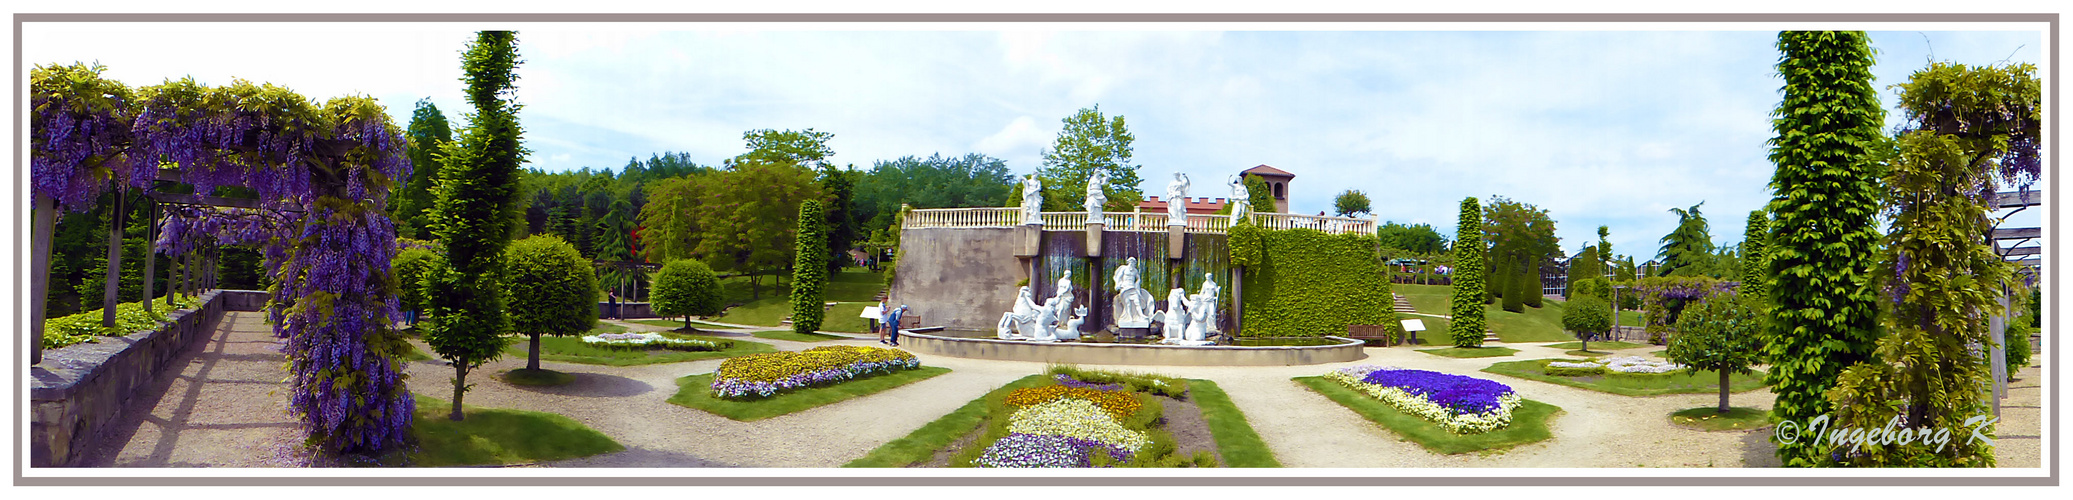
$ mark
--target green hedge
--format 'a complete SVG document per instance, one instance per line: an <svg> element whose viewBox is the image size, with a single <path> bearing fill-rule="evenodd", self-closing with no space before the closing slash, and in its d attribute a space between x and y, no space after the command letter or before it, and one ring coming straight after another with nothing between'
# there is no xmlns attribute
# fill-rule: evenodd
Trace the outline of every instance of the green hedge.
<svg viewBox="0 0 2073 500"><path fill-rule="evenodd" d="M1373 235L1329 235L1314 229L1282 230L1241 229L1233 232L1231 253L1234 265L1242 260L1254 262L1244 270L1242 335L1252 337L1314 337L1345 334L1348 324L1386 325L1394 332L1402 327L1395 321L1388 274L1376 257L1379 240ZM1257 251L1256 260L1249 253Z"/></svg>
<svg viewBox="0 0 2073 500"><path fill-rule="evenodd" d="M828 280L827 263L827 230L821 202L817 200L807 200L800 205L790 301L792 308L793 332L802 334L813 333L820 328L825 316L824 301L824 291Z"/></svg>

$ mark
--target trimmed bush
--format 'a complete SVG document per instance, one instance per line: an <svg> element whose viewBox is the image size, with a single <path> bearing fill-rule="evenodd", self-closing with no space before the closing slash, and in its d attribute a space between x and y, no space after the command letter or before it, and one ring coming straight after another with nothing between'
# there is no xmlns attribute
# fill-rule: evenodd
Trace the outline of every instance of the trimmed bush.
<svg viewBox="0 0 2073 500"><path fill-rule="evenodd" d="M689 327L689 316L712 316L722 311L722 297L718 278L707 265L694 259L679 259L666 264L656 276L651 295L652 306L657 314L666 317L685 316L685 327Z"/></svg>
<svg viewBox="0 0 2073 500"><path fill-rule="evenodd" d="M403 248L392 261L392 275L397 279L399 308L403 311L425 311L430 304L423 279L427 271L435 266L435 262L443 262L445 256L429 248L412 246Z"/></svg>
<svg viewBox="0 0 2073 500"><path fill-rule="evenodd" d="M799 210L795 256L790 299L792 310L792 328L795 333L813 333L819 329L825 317L824 292L828 278L827 259L827 228L821 202L817 200L805 200Z"/></svg>
<svg viewBox="0 0 2073 500"><path fill-rule="evenodd" d="M539 370L539 344L541 335L568 336L590 331L597 323L597 282L591 263L572 245L555 235L536 235L515 242L505 250L506 282L512 300L505 304L515 332L527 334L530 338L528 369Z"/></svg>
<svg viewBox="0 0 2073 500"><path fill-rule="evenodd" d="M1591 335L1609 332L1611 328L1611 314L1609 304L1595 297L1584 295L1580 295L1568 303L1562 317L1563 328L1573 333L1583 343L1580 347L1588 350L1587 338Z"/></svg>

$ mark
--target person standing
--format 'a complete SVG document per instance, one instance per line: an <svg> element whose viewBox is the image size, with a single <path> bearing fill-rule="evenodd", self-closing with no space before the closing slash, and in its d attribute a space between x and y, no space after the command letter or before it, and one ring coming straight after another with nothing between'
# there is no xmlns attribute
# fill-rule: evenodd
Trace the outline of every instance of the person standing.
<svg viewBox="0 0 2073 500"><path fill-rule="evenodd" d="M874 333L878 334L878 341L882 344L889 344L885 321L888 314L886 309L885 302L881 300L878 304L877 309L877 317L872 319L873 323L872 328Z"/></svg>
<svg viewBox="0 0 2073 500"><path fill-rule="evenodd" d="M884 327L890 339L890 345L897 347L899 340L899 331L903 317L909 308L905 305L901 305L886 314Z"/></svg>

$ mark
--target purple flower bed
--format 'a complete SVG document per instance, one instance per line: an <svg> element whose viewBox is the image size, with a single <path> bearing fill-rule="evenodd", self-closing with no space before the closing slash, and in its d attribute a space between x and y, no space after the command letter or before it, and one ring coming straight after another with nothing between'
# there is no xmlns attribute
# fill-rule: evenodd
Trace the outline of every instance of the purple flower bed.
<svg viewBox="0 0 2073 500"><path fill-rule="evenodd" d="M1121 448L1096 441L1071 437L1012 433L995 442L973 463L985 467L1012 468L1091 468L1091 454L1094 447L1106 448L1109 456L1119 461L1130 460L1130 452Z"/></svg>
<svg viewBox="0 0 2073 500"><path fill-rule="evenodd" d="M1483 379L1423 370L1376 370L1365 377L1362 382L1388 387L1393 387L1424 398L1443 407L1462 413L1484 413L1501 407L1498 397L1513 393L1512 388L1504 384Z"/></svg>
<svg viewBox="0 0 2073 500"><path fill-rule="evenodd" d="M1089 388L1101 391L1114 391L1122 389L1123 385L1118 383L1102 384L1096 384L1080 381L1066 374L1061 373L1053 376L1054 380L1059 384L1069 387L1080 388Z"/></svg>

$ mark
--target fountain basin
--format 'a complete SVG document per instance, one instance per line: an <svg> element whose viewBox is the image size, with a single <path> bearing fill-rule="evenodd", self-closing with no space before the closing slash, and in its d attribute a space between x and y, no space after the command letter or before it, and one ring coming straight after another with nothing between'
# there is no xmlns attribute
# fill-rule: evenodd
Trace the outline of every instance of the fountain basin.
<svg viewBox="0 0 2073 500"><path fill-rule="evenodd" d="M944 333L941 327L901 330L901 347L916 353L978 359L1076 364L1196 366L1276 366L1307 365L1355 361L1366 357L1362 341L1334 336L1323 337L1324 345L1238 346L1179 346L1139 343L1041 342L961 337Z"/></svg>

